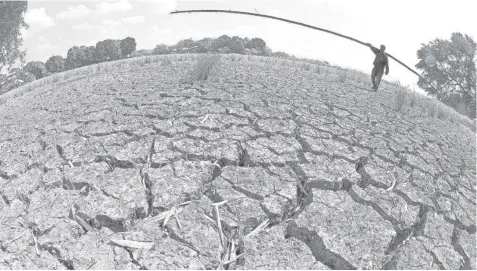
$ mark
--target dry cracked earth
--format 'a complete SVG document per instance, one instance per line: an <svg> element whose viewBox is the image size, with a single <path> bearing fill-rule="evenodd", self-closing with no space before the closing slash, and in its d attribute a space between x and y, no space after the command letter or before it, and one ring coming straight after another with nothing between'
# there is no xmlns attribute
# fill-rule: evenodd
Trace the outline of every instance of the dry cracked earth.
<svg viewBox="0 0 477 271"><path fill-rule="evenodd" d="M405 115L392 109L392 94L369 92L352 83L341 83L329 74L317 74L303 69L240 59L222 60L221 76L202 83L182 80L194 62L180 61L169 65L153 64L80 78L33 90L0 106L0 269L363 269L476 269L476 161L475 132L437 119Z"/></svg>

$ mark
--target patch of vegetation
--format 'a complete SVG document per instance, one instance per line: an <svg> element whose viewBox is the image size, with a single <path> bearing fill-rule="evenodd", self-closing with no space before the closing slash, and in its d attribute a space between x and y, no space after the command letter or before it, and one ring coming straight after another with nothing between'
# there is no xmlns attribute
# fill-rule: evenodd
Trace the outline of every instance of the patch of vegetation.
<svg viewBox="0 0 477 271"><path fill-rule="evenodd" d="M410 110L403 110L408 106L422 112L423 116L426 116L430 118L435 118L455 124L461 124L469 128L475 132L476 129L471 120L466 116L461 114L451 107L438 100L439 99L430 98L411 90L409 86L405 86L399 81L392 82L391 85L395 86L397 89L394 99L395 110L405 113Z"/></svg>
<svg viewBox="0 0 477 271"><path fill-rule="evenodd" d="M221 56L216 54L205 54L199 56L196 64L192 72L192 77L193 79L202 81L207 80L211 77L209 76L217 75L219 70L219 63L221 59Z"/></svg>
<svg viewBox="0 0 477 271"><path fill-rule="evenodd" d="M321 69L319 65L316 65L314 71L315 73L320 74L321 74Z"/></svg>
<svg viewBox="0 0 477 271"><path fill-rule="evenodd" d="M163 59L161 63L162 66L167 66L172 64L172 62L170 58L168 57L167 57Z"/></svg>
<svg viewBox="0 0 477 271"><path fill-rule="evenodd" d="M398 111L402 111L404 107L406 101L410 91L409 90L407 86L402 85L400 81L396 81L395 83L397 87L398 91L397 89L396 95L394 100L395 108Z"/></svg>
<svg viewBox="0 0 477 271"><path fill-rule="evenodd" d="M344 71L339 72L339 74L338 79L340 83L345 83L347 81L348 77L348 73L346 70Z"/></svg>

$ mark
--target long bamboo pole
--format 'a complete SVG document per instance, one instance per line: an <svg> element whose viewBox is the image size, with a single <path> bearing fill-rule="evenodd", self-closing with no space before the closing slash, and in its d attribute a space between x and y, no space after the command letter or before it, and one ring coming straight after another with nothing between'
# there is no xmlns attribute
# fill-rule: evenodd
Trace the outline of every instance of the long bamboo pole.
<svg viewBox="0 0 477 271"><path fill-rule="evenodd" d="M305 27L324 32L344 38L355 42L368 47L368 44L354 38L325 29L306 24L274 16L256 13L238 11L228 10L178 10L170 13L170 14L193 13L228 13L246 15L261 17L277 20ZM388 53L385 54L403 66L423 80L437 92L433 85L423 77L417 72L393 56ZM370 46L374 48L376 47Z"/></svg>

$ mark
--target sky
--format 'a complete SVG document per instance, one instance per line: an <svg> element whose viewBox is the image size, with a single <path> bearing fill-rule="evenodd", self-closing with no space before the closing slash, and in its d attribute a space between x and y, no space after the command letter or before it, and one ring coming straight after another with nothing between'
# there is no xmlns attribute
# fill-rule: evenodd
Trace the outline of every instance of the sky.
<svg viewBox="0 0 477 271"><path fill-rule="evenodd" d="M169 11L191 9L221 9L256 12L301 22L343 34L373 45L377 47L382 44L386 45L386 51L412 68L418 62L416 52L422 44L438 38L449 39L452 32L461 32L469 35L477 42L477 28L472 23L477 7L477 1L471 0L421 0L417 1L405 0L274 0L214 0L118 0L96 1L29 1L25 21L31 26L22 32L28 61L45 61L52 55L65 55L71 46L94 45L99 41L106 39L121 39L129 36L136 39L138 49L152 49L158 44L174 44L185 38L198 39L223 35L262 38L273 51L282 51L296 56L328 61L329 63L370 73L374 56L368 47L323 32L264 18L230 14L182 14L170 15ZM390 74L383 79L391 81L399 80L404 84L414 86L419 78L390 58Z"/></svg>

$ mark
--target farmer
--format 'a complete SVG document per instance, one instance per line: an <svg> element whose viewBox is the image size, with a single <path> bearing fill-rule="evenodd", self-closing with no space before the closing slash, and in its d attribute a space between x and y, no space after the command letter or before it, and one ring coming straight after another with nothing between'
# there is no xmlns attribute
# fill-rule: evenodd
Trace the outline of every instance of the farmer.
<svg viewBox="0 0 477 271"><path fill-rule="evenodd" d="M367 44L375 55L375 58L373 64L374 66L372 70L371 77L373 85L372 89L376 92L378 88L382 77L383 76L384 68L386 68L386 70L385 74L388 75L389 71L388 56L384 53L385 49L385 45L381 45L379 50L368 43L369 44Z"/></svg>

